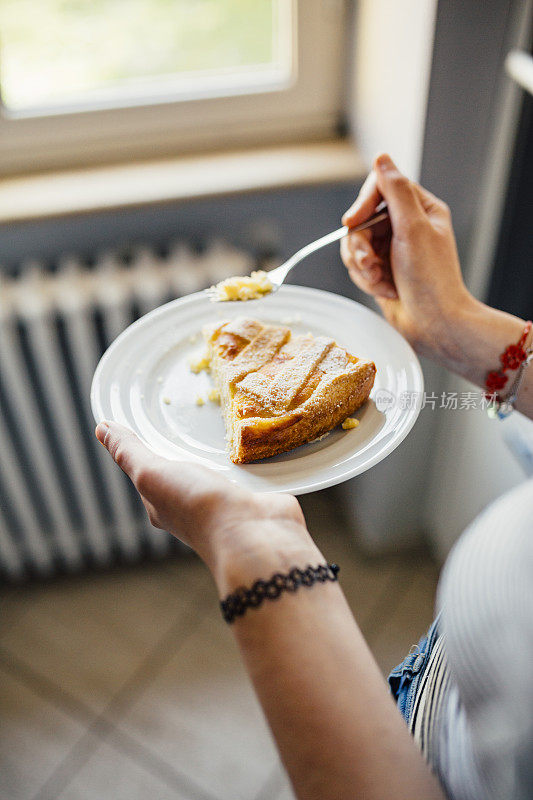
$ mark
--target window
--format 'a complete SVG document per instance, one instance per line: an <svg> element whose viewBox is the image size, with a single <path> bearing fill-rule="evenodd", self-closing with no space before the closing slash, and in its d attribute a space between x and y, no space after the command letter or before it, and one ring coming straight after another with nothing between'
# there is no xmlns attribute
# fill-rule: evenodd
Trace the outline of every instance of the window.
<svg viewBox="0 0 533 800"><path fill-rule="evenodd" d="M342 98L344 20L345 2L338 0L121 0L0 0L0 87L2 104L0 122L0 170L4 173L170 154L208 148L330 134L338 123Z"/></svg>
<svg viewBox="0 0 533 800"><path fill-rule="evenodd" d="M2 0L0 6L2 98L7 113L30 115L97 107L107 104L118 106L134 102L232 92L238 89L287 84L291 77L291 24L290 4L266 0L183 0L176 2L157 0L81 0L74 2L58 0Z"/></svg>

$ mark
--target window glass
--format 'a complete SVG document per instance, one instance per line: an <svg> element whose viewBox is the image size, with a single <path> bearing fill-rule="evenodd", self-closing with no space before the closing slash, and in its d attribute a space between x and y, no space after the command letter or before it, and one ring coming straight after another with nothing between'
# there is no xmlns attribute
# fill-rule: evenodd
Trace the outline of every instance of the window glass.
<svg viewBox="0 0 533 800"><path fill-rule="evenodd" d="M101 103L110 105L153 97L200 96L234 90L245 76L247 84L282 75L291 59L285 51L292 39L281 29L287 22L287 15L280 14L280 0L0 0L0 69L2 100L7 112L77 108Z"/></svg>

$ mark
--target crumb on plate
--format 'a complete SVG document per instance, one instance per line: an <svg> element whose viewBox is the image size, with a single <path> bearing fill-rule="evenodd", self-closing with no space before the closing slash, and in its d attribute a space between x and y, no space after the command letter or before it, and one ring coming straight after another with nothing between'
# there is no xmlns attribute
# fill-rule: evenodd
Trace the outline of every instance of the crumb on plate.
<svg viewBox="0 0 533 800"><path fill-rule="evenodd" d="M171 404L171 400L168 396L164 396L162 399L163 403L167 404L165 405L169 405Z"/></svg>
<svg viewBox="0 0 533 800"><path fill-rule="evenodd" d="M199 358L190 360L190 368L193 373L197 374L204 370L209 372L210 368L210 360L206 354L205 354Z"/></svg>
<svg viewBox="0 0 533 800"><path fill-rule="evenodd" d="M344 421L343 420L342 427L344 430L348 430L356 428L359 424L359 420L351 417L347 417Z"/></svg>
<svg viewBox="0 0 533 800"><path fill-rule="evenodd" d="M208 398L211 402L220 403L220 393L218 389L214 387L209 391L208 396Z"/></svg>
<svg viewBox="0 0 533 800"><path fill-rule="evenodd" d="M196 398L196 402L195 400L197 406L201 406L205 405L205 401L203 397L200 395L199 394Z"/></svg>

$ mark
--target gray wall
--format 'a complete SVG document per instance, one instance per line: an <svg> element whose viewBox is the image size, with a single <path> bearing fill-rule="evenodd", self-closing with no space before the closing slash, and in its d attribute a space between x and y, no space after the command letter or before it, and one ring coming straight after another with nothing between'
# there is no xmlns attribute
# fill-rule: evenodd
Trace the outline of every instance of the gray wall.
<svg viewBox="0 0 533 800"><path fill-rule="evenodd" d="M3 269L12 270L25 260L35 258L52 265L63 253L73 252L92 260L100 250L111 247L126 248L133 243L142 242L164 249L172 240L183 239L200 245L213 238L220 237L259 253L272 252L283 259L308 242L338 227L341 216L352 201L357 187L347 184L265 192L168 205L79 216L0 227L0 263ZM338 246L333 246L306 261L294 277L294 282L301 281L322 288L355 295L338 255Z"/></svg>
<svg viewBox="0 0 533 800"><path fill-rule="evenodd" d="M465 260L476 216L478 199L482 186L486 157L491 135L499 80L502 72L513 8L519 5L520 0L464 0L439 0L438 7L421 174L421 182L450 205L461 258Z"/></svg>

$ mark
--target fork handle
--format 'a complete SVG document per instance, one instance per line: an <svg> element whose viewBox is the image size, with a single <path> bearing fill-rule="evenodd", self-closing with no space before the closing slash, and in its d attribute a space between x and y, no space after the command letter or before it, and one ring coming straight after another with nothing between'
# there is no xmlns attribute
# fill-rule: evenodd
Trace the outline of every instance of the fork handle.
<svg viewBox="0 0 533 800"><path fill-rule="evenodd" d="M298 261L316 250L341 239L349 233L361 231L366 229L384 220L389 218L388 209L386 204L383 200L377 207L374 213L368 219L356 226L350 228L344 226L322 237L303 248L292 258L298 257Z"/></svg>
<svg viewBox="0 0 533 800"><path fill-rule="evenodd" d="M356 232L364 230L376 224L389 218L388 208L386 203L383 200L376 208L375 212L366 220L358 225L350 228L345 226L322 237L307 247L312 248L310 252L341 239L350 232Z"/></svg>
<svg viewBox="0 0 533 800"><path fill-rule="evenodd" d="M377 223L386 219L389 217L388 208L386 202L382 201L376 208L374 213L366 220L358 225L351 228L346 228L347 231L354 232L360 231L372 226Z"/></svg>
<svg viewBox="0 0 533 800"><path fill-rule="evenodd" d="M306 257L321 248L329 244L341 239L349 233L366 229L383 220L387 219L389 216L386 203L384 201L377 206L373 215L364 222L352 228L344 226L328 234L305 246L298 251L282 265L276 269L283 270L283 277L282 282L291 270Z"/></svg>

